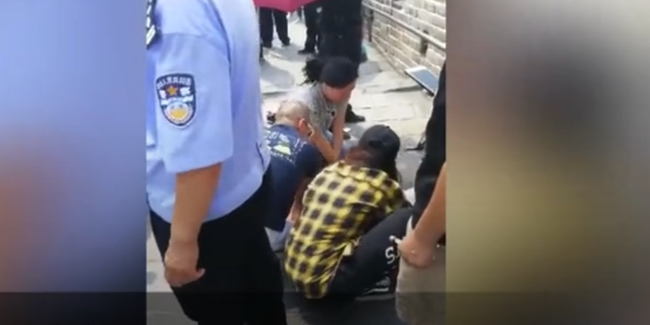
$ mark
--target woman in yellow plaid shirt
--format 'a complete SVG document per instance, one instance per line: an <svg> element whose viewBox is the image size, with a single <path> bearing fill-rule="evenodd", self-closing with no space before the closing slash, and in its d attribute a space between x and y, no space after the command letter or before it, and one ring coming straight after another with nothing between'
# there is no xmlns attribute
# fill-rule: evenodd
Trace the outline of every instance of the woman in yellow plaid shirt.
<svg viewBox="0 0 650 325"><path fill-rule="evenodd" d="M390 236L401 238L405 235L406 225L410 216L409 209L399 209L409 205L399 184L396 160L401 142L397 134L387 126L378 125L370 128L362 135L358 145L350 150L345 159L326 167L312 180L304 194L302 211L290 233L285 250L285 270L297 288L306 298L315 299L344 296L355 297L374 289L389 291L395 278L399 258ZM376 286L378 282L384 282L380 289Z"/></svg>

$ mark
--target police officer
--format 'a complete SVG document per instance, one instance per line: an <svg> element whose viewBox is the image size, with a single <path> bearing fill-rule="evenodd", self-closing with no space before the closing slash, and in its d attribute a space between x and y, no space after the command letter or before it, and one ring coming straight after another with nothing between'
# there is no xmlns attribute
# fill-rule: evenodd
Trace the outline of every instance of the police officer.
<svg viewBox="0 0 650 325"><path fill-rule="evenodd" d="M283 287L279 263L269 244L264 228L263 219L269 195L269 154L263 136L258 56L259 38L255 9L251 1L212 0L150 0L147 35L148 86L147 125L146 129L147 189L152 231L165 264L165 275L186 315L199 324L287 324L283 300Z"/></svg>
<svg viewBox="0 0 650 325"><path fill-rule="evenodd" d="M363 57L362 48L362 35L363 31L362 8L362 0L323 0L321 3L319 55L326 57L337 56L345 56L360 66ZM358 115L353 112L352 108L349 104L346 111L346 123L353 123L365 121L365 117Z"/></svg>

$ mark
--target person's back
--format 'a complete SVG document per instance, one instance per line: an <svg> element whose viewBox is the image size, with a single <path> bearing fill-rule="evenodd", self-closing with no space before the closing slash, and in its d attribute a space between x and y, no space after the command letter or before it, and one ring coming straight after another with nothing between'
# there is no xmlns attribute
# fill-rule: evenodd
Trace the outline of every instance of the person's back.
<svg viewBox="0 0 650 325"><path fill-rule="evenodd" d="M297 128L291 125L283 124L275 124L268 129L267 141L271 154L270 168L272 175L272 190L268 212L265 224L272 247L277 250L282 248L284 239L283 235L287 227L286 220L291 212L294 202L303 193L298 193L304 182L314 177L318 172L322 164L322 158L317 148L312 145L302 136Z"/></svg>
<svg viewBox="0 0 650 325"><path fill-rule="evenodd" d="M339 19L345 19L349 23L362 23L362 0L326 0L322 2L322 13L325 19L331 19L332 17L336 17Z"/></svg>
<svg viewBox="0 0 650 325"><path fill-rule="evenodd" d="M309 298L320 298L326 294L328 284L334 276L340 260L345 255L349 255L355 247L360 237L403 202L400 185L386 173L377 169L353 166L341 161L325 168L316 176L307 189L303 198L303 212L291 231L285 252L285 269L296 285Z"/></svg>
<svg viewBox="0 0 650 325"><path fill-rule="evenodd" d="M373 292L386 292L391 290L398 261L395 255L395 248L389 239L393 236L400 238L404 235L409 213L399 213L406 204L400 185L396 162L401 142L399 136L386 125L376 125L367 129L360 138L357 145L351 149L344 160L327 167L313 179L304 195L302 212L291 232L285 251L285 271L300 293L309 299L332 298L350 298Z"/></svg>
<svg viewBox="0 0 650 325"><path fill-rule="evenodd" d="M233 185L226 190L218 190L217 196L210 213L215 216L227 213L242 202L234 202L225 206L219 203L235 197L247 197L242 191L252 191L251 187L239 188L237 184L249 184L253 178L263 179L259 173L249 172L249 180L234 179L250 170L263 170L251 164L268 164L268 157L261 152L266 150L263 144L263 120L260 112L261 100L260 86L258 29L256 25L241 24L242 21L257 21L253 4L245 1L207 0L157 0L156 15L164 18L159 21L160 36L163 40L152 44L148 52L149 62L165 60L164 55L177 55L177 53L169 53L160 47L175 38L191 36L203 41L215 50L227 49L228 61L222 64L231 67L228 76L214 74L215 80L194 80L194 87L218 83L219 78L229 77L230 106L232 109L231 122L213 130L215 139L233 137L226 151L233 152L235 147L237 152L223 163L220 184ZM194 115L209 114L200 104L209 105L213 103L201 103L202 98L187 98L199 104L185 121L181 120L170 123L157 123L154 110L157 105L149 105L147 135L147 171L152 183L163 183L174 182L175 170L184 168L181 161L179 166L166 162L163 151L155 149L158 143L170 140L165 151L172 152L179 150L181 146L194 146L192 141L182 142L171 139L157 139L168 134L157 128L186 128L189 123L209 123L210 115L194 121ZM168 193L158 193L158 186L149 186L148 192L152 206L157 209L171 211L175 200L164 198ZM148 81L155 86L160 95L171 96L161 92L164 86L177 84L182 85L182 80L167 80L160 79ZM191 52L195 60L200 61L211 52L184 47L183 51ZM158 70L166 68L150 64L148 73L150 77L163 74ZM251 153L257 153L261 160L250 160ZM233 125L252 125L248 128L234 128ZM216 34L214 29L223 31L220 36ZM201 93L201 89L192 89L197 93ZM206 157L211 154L206 150ZM150 102L156 98L149 98Z"/></svg>

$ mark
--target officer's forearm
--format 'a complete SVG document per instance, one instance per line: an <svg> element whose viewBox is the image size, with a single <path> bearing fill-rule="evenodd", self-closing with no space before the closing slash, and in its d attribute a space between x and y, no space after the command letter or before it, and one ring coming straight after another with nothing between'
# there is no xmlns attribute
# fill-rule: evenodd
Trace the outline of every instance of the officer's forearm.
<svg viewBox="0 0 650 325"><path fill-rule="evenodd" d="M221 164L211 166L178 174L176 175L175 204L172 220L171 233L172 240L189 241L197 239L199 231L208 213L210 206L214 199L221 170Z"/></svg>
<svg viewBox="0 0 650 325"><path fill-rule="evenodd" d="M414 235L419 238L424 242L434 244L442 237L446 230L446 165L443 165L432 196L414 230Z"/></svg>

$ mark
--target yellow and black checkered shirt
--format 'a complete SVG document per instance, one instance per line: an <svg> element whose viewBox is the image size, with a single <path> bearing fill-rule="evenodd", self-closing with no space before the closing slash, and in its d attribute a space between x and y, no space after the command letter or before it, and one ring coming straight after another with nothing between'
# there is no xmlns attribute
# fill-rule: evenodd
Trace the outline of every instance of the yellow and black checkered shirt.
<svg viewBox="0 0 650 325"><path fill-rule="evenodd" d="M308 298L320 298L326 295L328 286L334 275L342 257L351 254L361 236L385 217L403 204L404 198L400 185L381 170L351 166L341 161L325 168L312 180L304 194L301 216L291 230L285 250L285 261L284 266L287 274L292 279L298 290Z"/></svg>

